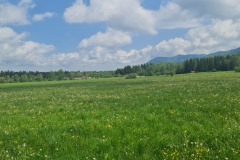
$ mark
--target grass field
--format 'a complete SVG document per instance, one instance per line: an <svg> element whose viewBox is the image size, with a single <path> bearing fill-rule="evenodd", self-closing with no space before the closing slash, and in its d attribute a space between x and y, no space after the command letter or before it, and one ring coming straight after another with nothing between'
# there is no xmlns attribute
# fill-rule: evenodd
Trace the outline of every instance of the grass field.
<svg viewBox="0 0 240 160"><path fill-rule="evenodd" d="M121 78L80 80L70 81L8 84L0 84L0 159L6 160L11 159L17 160L34 159L56 159L60 160L89 159L93 160L104 159L121 159L125 160L142 159L223 159L239 159L240 155L240 74L232 72L220 72L216 73L202 73L170 76L144 77L129 80Z"/></svg>

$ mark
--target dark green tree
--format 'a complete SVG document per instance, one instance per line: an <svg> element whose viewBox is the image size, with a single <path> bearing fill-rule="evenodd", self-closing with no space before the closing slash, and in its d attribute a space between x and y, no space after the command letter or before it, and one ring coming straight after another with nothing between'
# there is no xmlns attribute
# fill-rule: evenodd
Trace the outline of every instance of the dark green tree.
<svg viewBox="0 0 240 160"><path fill-rule="evenodd" d="M64 80L65 76L64 71L61 69L59 69L57 73L57 76L58 80Z"/></svg>
<svg viewBox="0 0 240 160"><path fill-rule="evenodd" d="M56 79L55 72L54 71L50 71L48 76L48 80L51 81L57 80Z"/></svg>

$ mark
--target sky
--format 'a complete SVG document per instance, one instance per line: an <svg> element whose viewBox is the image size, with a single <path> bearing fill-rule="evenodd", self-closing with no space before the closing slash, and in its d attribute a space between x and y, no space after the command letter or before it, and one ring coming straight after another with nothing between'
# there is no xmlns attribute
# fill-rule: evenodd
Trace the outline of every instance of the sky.
<svg viewBox="0 0 240 160"><path fill-rule="evenodd" d="M47 1L43 0L0 0L0 70L27 71L44 71L57 70L61 69L71 71L97 71L114 70L118 68L122 68L127 65L136 65L145 63L156 57L170 57L179 54L206 54L218 51L222 51L240 47L240 5L239 0L133 0L66 0L62 1L56 0Z"/></svg>

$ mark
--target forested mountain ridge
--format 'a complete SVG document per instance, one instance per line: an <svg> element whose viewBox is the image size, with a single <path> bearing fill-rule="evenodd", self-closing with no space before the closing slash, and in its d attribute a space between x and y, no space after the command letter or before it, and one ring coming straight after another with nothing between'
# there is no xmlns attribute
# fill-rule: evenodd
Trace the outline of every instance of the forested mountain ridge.
<svg viewBox="0 0 240 160"><path fill-rule="evenodd" d="M153 59L152 59L146 63L151 63L155 64L160 63L165 63L174 62L176 63L183 62L190 59L197 58L213 57L216 56L233 55L239 53L240 53L240 47L238 48L225 51L220 51L208 54L196 54L180 55L180 54L176 56L170 57L157 57Z"/></svg>

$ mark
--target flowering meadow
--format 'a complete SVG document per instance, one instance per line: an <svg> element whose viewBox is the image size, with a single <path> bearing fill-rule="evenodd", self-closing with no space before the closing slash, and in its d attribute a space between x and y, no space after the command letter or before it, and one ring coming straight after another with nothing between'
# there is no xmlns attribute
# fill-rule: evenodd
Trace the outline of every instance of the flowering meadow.
<svg viewBox="0 0 240 160"><path fill-rule="evenodd" d="M64 81L13 83L9 84L0 84L0 159L7 160L48 160L75 160L122 159L126 160L141 159L213 159L238 159L240 155L240 74L232 72L217 72L215 73L198 73L169 76L147 77L139 77L135 79L113 78Z"/></svg>

